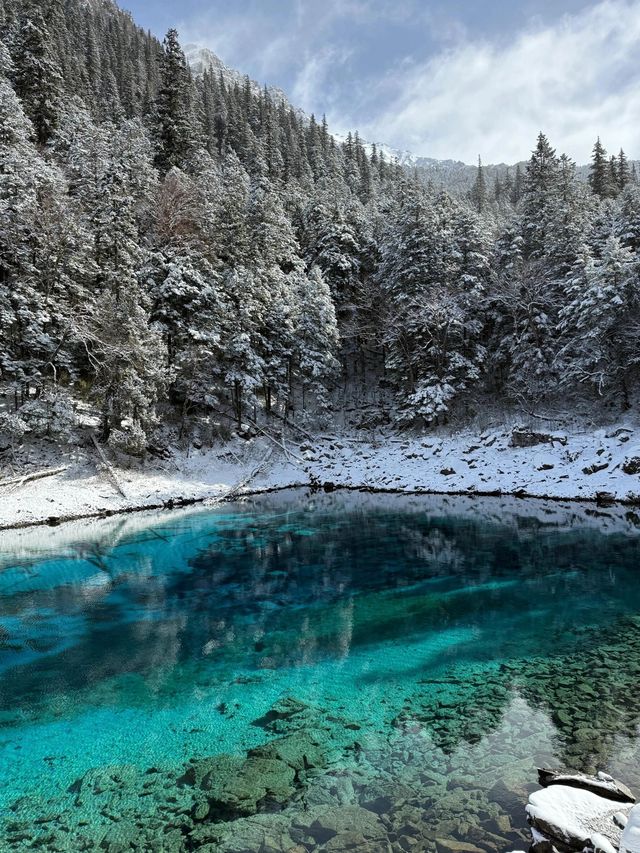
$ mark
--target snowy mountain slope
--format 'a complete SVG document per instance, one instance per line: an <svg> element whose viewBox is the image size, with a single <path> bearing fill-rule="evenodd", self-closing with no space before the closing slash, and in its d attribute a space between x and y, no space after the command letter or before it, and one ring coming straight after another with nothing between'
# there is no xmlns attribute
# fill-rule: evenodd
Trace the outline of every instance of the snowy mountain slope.
<svg viewBox="0 0 640 853"><path fill-rule="evenodd" d="M371 153L375 145L376 150L383 155L388 162L398 162L401 166L418 169L425 180L448 189L468 190L476 176L476 167L459 161L451 160L440 160L416 155L407 150L396 149L384 143L363 142L364 149ZM227 85L244 85L248 76L226 65L213 51L199 44L189 43L184 48L186 59L193 73L198 76L208 71L221 75ZM267 91L277 103L282 103L302 114L301 110L292 105L284 91L276 87L267 87ZM487 178L493 180L497 174L502 179L509 167L504 164L486 167ZM249 78L253 94L258 95L263 89L263 85ZM346 136L334 132L333 136L338 143L346 143ZM92 2L100 2L103 0L92 0Z"/></svg>
<svg viewBox="0 0 640 853"><path fill-rule="evenodd" d="M364 149L371 153L374 147L379 154L383 154L387 162L396 162L409 169L417 169L420 177L435 186L458 194L467 192L472 186L477 174L477 165L451 159L441 160L416 154L408 150L395 148L383 142L363 142ZM247 75L226 65L214 52L201 44L191 43L184 48L187 61L195 76L202 75L205 70L220 74L228 85L244 85ZM485 178L491 186L496 180L504 181L509 173L513 179L518 165L524 173L526 166L526 160L515 164L484 164ZM267 90L274 100L296 110L300 114L304 113L292 105L284 91L277 87L268 86ZM586 182L588 175L588 166L577 166L577 177ZM264 87L259 83L249 78L253 94L258 95ZM112 0L86 0L87 4L109 4ZM338 143L344 143L347 137L334 132L333 136Z"/></svg>
<svg viewBox="0 0 640 853"><path fill-rule="evenodd" d="M226 84L232 86L236 84L242 85L246 82L247 76L238 71L227 66L219 57L206 47L191 42L184 47L185 56L192 71L196 76L202 75L206 70L222 76ZM276 102L291 106L284 92L280 88L267 86L267 91ZM257 82L249 78L253 95L257 95L265 88Z"/></svg>
<svg viewBox="0 0 640 853"><path fill-rule="evenodd" d="M377 143L363 142L364 147L370 154L374 147L379 154L383 154L387 162L396 162L409 169L416 169L423 180L431 183L437 188L442 188L452 192L467 192L472 186L477 176L477 165L450 159L443 160L417 155L408 150L395 148L385 143ZM524 160L513 164L483 164L485 179L491 187L497 178L501 183L510 175L513 181L518 167L525 173L528 161ZM576 176L582 183L588 180L590 165L577 165ZM640 170L640 161L629 160L629 166L635 165L636 170ZM338 142L344 142L346 137L334 134Z"/></svg>

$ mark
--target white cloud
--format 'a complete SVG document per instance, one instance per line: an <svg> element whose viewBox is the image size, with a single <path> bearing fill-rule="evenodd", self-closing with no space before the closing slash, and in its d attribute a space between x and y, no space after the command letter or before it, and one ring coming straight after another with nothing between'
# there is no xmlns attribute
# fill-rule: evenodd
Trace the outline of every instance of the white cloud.
<svg viewBox="0 0 640 853"><path fill-rule="evenodd" d="M334 131L359 130L363 138L432 157L461 159L473 163L479 153L487 163L525 159L542 129L556 148L585 163L597 135L613 149L623 146L629 155L640 159L640 0L600 0L579 14L562 16L552 24L534 22L507 41L503 32L490 40L474 39L441 3L426 5L420 0L244 0L243 4L223 4L181 25L182 39L207 45L229 64L263 82L285 88L294 104L319 115L325 112ZM391 39L385 61L371 48L388 34ZM416 44L422 43L429 55L415 56ZM409 35L413 36L414 55L408 55Z"/></svg>
<svg viewBox="0 0 640 853"><path fill-rule="evenodd" d="M323 104L323 112L330 108L332 104L341 101L342 92L336 90L333 75L337 66L343 66L347 63L350 56L349 51L329 47L319 52L308 53L302 66L297 73L291 94L291 99L294 104L308 113L314 112L318 108L318 104Z"/></svg>
<svg viewBox="0 0 640 853"><path fill-rule="evenodd" d="M542 129L557 148L585 163L597 135L614 148L621 146L632 156L640 158L640 1L605 0L581 15L565 16L553 26L532 28L520 34L509 44L465 41L418 64L401 64L382 77L368 106L374 105L376 99L385 106L368 121L362 119L366 104L358 105L358 116L349 111L336 118L344 127L358 122L363 136L427 156L460 159L473 163L479 152L486 162L513 161L525 158L534 144L537 133Z"/></svg>
<svg viewBox="0 0 640 853"><path fill-rule="evenodd" d="M285 0L276 14L268 4L253 0L248 0L237 7L230 3L221 9L215 8L181 22L179 26L182 41L202 44L215 52L227 63L244 70L249 65L264 78L271 78L289 68L302 75L308 72L305 67L312 53L320 57L335 50L334 37L340 26L340 21L361 22L378 18L389 0L377 0L373 6L369 0Z"/></svg>

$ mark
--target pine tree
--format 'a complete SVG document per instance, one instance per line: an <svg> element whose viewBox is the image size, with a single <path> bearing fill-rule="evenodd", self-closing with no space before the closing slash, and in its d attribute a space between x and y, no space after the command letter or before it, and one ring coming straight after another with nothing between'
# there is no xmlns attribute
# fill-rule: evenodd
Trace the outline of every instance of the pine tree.
<svg viewBox="0 0 640 853"><path fill-rule="evenodd" d="M524 179L519 163L516 167L516 171L511 198L513 204L516 205L520 202L523 194Z"/></svg>
<svg viewBox="0 0 640 853"><path fill-rule="evenodd" d="M617 165L617 170L618 188L623 191L626 186L631 180L631 172L629 166L628 159L623 149L621 148L619 153Z"/></svg>
<svg viewBox="0 0 640 853"><path fill-rule="evenodd" d="M550 215L557 199L560 164L555 152L544 134L539 133L537 144L527 165L523 188L522 203L522 225L525 251L528 256L534 258L542 256L550 225Z"/></svg>
<svg viewBox="0 0 640 853"><path fill-rule="evenodd" d="M57 125L62 95L62 76L52 50L52 41L39 4L29 0L21 18L13 59L15 68L13 76L16 92L22 101L25 112L32 121L36 140L41 146L48 142Z"/></svg>
<svg viewBox="0 0 640 853"><path fill-rule="evenodd" d="M471 191L471 200L477 212L482 214L487 204L487 190L481 158L479 155L478 162L477 172L474 184Z"/></svg>
<svg viewBox="0 0 640 853"><path fill-rule="evenodd" d="M401 212L385 243L379 276L387 295L387 315L385 319L385 343L388 353L387 367L400 387L397 419L407 421L418 419L431 423L446 416L454 402L479 378L483 351L480 343L481 325L478 311L488 273L487 257L483 255L477 225L444 195L439 196L432 207L427 207L419 193Z"/></svg>
<svg viewBox="0 0 640 853"><path fill-rule="evenodd" d="M157 144L156 165L161 172L165 173L175 166L179 167L183 166L193 146L195 134L190 114L190 76L185 57L179 43L177 30L171 28L165 37L161 64L161 86L156 103L157 121Z"/></svg>
<svg viewBox="0 0 640 853"><path fill-rule="evenodd" d="M332 378L339 370L339 363L336 358L339 342L339 334L334 303L331 297L331 292L318 267L314 265L308 274L301 271L296 277L296 306L293 318L293 335L295 342L295 349L293 359L301 387L301 404L303 411L307 410L312 395L315 410L320 409L326 411L329 404L327 392Z"/></svg>
<svg viewBox="0 0 640 853"><path fill-rule="evenodd" d="M27 396L31 387L40 395L47 385L56 384L63 370L67 377L78 377L70 339L74 314L86 300L86 286L93 271L89 260L90 238L68 195L68 187L63 175L53 164L45 162L34 148L32 127L8 82L0 79L0 248L0 312L4 346L0 346L0 375L15 380Z"/></svg>
<svg viewBox="0 0 640 853"><path fill-rule="evenodd" d="M10 53L3 40L0 38L0 78L7 82L13 75L15 71L15 67L11 58Z"/></svg>
<svg viewBox="0 0 640 853"><path fill-rule="evenodd" d="M167 364L173 371L172 400L181 403L184 416L194 407L204 408L221 398L224 382L220 367L222 342L228 317L228 307L222 292L221 277L208 256L206 241L207 217L206 202L198 192L195 181L177 169L172 169L164 179L156 196L154 229L156 249L146 273L152 302L151 319L162 331L166 346ZM201 169L206 169L209 164L202 163Z"/></svg>
<svg viewBox="0 0 640 853"><path fill-rule="evenodd" d="M621 195L621 201L620 214L615 235L620 239L622 245L630 249L636 254L640 251L640 187L634 183L629 183Z"/></svg>
<svg viewBox="0 0 640 853"><path fill-rule="evenodd" d="M251 192L248 215L252 239L249 256L256 265L266 267L277 266L285 273L291 271L300 264L299 256L300 252L295 233L282 201L269 181L262 178L254 182Z"/></svg>
<svg viewBox="0 0 640 853"><path fill-rule="evenodd" d="M222 342L220 366L224 385L227 389L237 426L241 429L247 409L257 407L257 390L265 387L265 364L258 350L257 342L258 334L257 329L261 319L261 307L254 296L258 287L250 270L239 266L228 271L221 285L229 306L229 314ZM267 395L265 401L268 411L270 407L270 400Z"/></svg>
<svg viewBox="0 0 640 853"><path fill-rule="evenodd" d="M618 238L612 237L606 243L601 258L593 259L588 251L584 252L568 280L567 291L568 305L562 310L562 329L569 339L564 352L570 356L566 370L567 378L589 383L601 394L612 387L618 389L625 409L629 407L629 381L640 360L638 355L639 333L633 321L640 307L640 290L637 273L637 262L630 250L621 246Z"/></svg>
<svg viewBox="0 0 640 853"><path fill-rule="evenodd" d="M609 160L608 190L608 194L611 198L616 197L619 191L619 187L620 179L618 171L618 161L616 157L612 155Z"/></svg>
<svg viewBox="0 0 640 853"><path fill-rule="evenodd" d="M524 260L519 275L500 277L496 295L500 302L504 338L500 342L499 347L507 356L506 379L510 392L534 400L544 399L556 386L558 381L556 358L557 342L556 338L557 318L559 308L558 285L547 280L540 264Z"/></svg>
<svg viewBox="0 0 640 853"><path fill-rule="evenodd" d="M610 197L612 193L611 170L606 151L598 137L593 149L592 162L590 167L589 182L593 193L601 198L606 198Z"/></svg>
<svg viewBox="0 0 640 853"><path fill-rule="evenodd" d="M339 305L352 299L354 290L361 267L361 256L363 249L355 228L347 220L345 211L337 206L329 207L329 203L318 199L304 212L304 222L302 236L306 264L310 269L316 264L330 288L333 298Z"/></svg>
<svg viewBox="0 0 640 853"><path fill-rule="evenodd" d="M557 186L548 208L548 226L545 233L544 258L549 280L559 281L564 277L576 258L583 245L589 240L592 226L590 201L581 184L577 181L575 163L563 154L559 160L559 165Z"/></svg>
<svg viewBox="0 0 640 853"><path fill-rule="evenodd" d="M94 202L92 221L96 237L95 252L98 271L95 303L78 322L77 333L88 355L87 371L93 380L92 394L102 411L102 439L107 441L115 430L119 442L126 434L143 439L156 424L156 404L168 378L164 365L161 333L150 325L150 303L141 281L146 258L139 239L139 227L143 214L138 207L145 197L148 182L153 175L144 166L150 164L151 151L140 146L141 140L126 128L112 139L112 146L98 179L98 195Z"/></svg>
<svg viewBox="0 0 640 853"><path fill-rule="evenodd" d="M231 268L242 265L248 261L250 239L249 234L249 212L250 184L248 175L234 152L230 152L225 158L220 169L210 164L199 174L206 211L203 225L210 259L219 268Z"/></svg>
<svg viewBox="0 0 640 853"><path fill-rule="evenodd" d="M510 169L507 168L502 184L501 193L502 197L512 204L514 203L513 199L514 191L514 181Z"/></svg>

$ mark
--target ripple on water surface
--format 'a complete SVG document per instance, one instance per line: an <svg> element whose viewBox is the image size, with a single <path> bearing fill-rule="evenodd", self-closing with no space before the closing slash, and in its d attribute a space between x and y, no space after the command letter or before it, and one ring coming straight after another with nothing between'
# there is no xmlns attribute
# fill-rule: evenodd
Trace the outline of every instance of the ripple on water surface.
<svg viewBox="0 0 640 853"><path fill-rule="evenodd" d="M0 835L7 850L175 850L246 851L437 850L442 853L495 852L526 843L524 807L538 765L561 765L584 770L606 769L639 786L640 586L637 582L639 537L632 512L595 513L576 506L497 499L415 498L294 492L258 498L212 510L95 522L0 536Z"/></svg>

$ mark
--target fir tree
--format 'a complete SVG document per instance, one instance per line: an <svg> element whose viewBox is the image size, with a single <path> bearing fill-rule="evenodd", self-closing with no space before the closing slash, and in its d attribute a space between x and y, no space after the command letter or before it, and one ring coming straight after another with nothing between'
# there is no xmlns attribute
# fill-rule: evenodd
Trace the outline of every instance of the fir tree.
<svg viewBox="0 0 640 853"><path fill-rule="evenodd" d="M43 145L48 142L57 125L62 95L62 76L52 50L52 41L39 4L29 1L22 15L13 57L15 89L23 104L24 110L32 122L37 143Z"/></svg>
<svg viewBox="0 0 640 853"><path fill-rule="evenodd" d="M183 166L194 144L194 130L190 114L190 76L184 54L178 40L178 32L174 29L170 29L165 37L161 64L161 86L156 104L157 122L157 144L156 165L161 172L165 173L175 166Z"/></svg>
<svg viewBox="0 0 640 853"><path fill-rule="evenodd" d="M611 236L604 247L601 258L595 260L588 251L584 252L568 280L567 291L568 305L562 310L562 329L569 338L564 353L570 355L566 367L567 378L589 383L601 394L612 388L618 389L624 408L629 408L629 379L638 362L638 330L630 320L640 308L640 289L633 255L630 250L622 246L617 238Z"/></svg>
<svg viewBox="0 0 640 853"><path fill-rule="evenodd" d="M511 198L513 204L516 205L520 202L523 194L524 179L519 163L516 167L516 171Z"/></svg>
<svg viewBox="0 0 640 853"><path fill-rule="evenodd" d="M477 172L473 187L471 191L471 199L475 208L478 213L483 213L487 203L487 190L481 158L479 155L478 160Z"/></svg>
<svg viewBox="0 0 640 853"><path fill-rule="evenodd" d="M545 243L550 225L550 215L556 200L558 188L560 164L555 151L544 134L539 133L537 144L528 163L524 180L522 200L522 223L525 251L529 257L539 257L543 254Z"/></svg>
<svg viewBox="0 0 640 853"><path fill-rule="evenodd" d="M610 197L612 189L611 184L611 171L606 151L598 137L593 149L592 161L590 166L589 183L593 193L601 198L605 198Z"/></svg>
<svg viewBox="0 0 640 853"><path fill-rule="evenodd" d="M631 180L631 173L627 157L623 149L621 147L619 154L617 164L617 171L618 189L623 190Z"/></svg>

